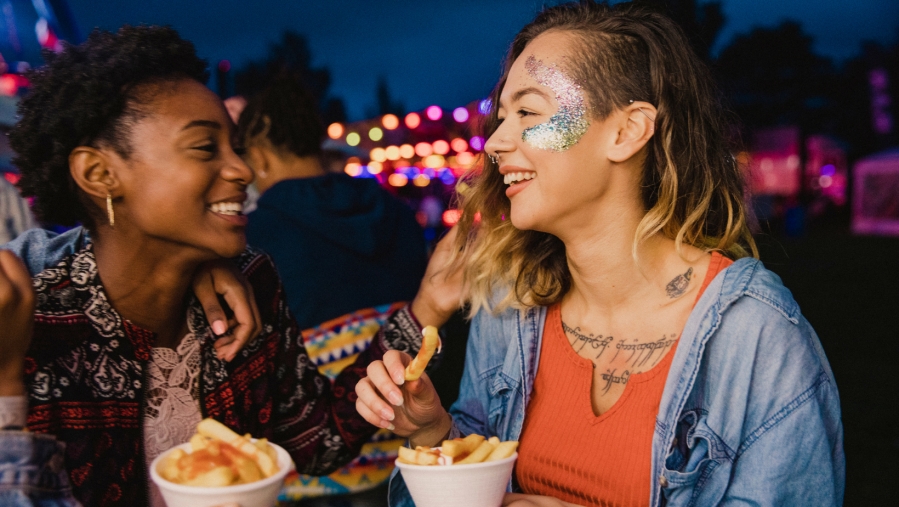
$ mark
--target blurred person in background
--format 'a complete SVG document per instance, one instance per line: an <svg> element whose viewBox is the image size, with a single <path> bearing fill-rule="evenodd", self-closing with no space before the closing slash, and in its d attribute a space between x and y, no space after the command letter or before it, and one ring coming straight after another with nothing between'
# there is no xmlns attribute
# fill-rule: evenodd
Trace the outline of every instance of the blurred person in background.
<svg viewBox="0 0 899 507"><path fill-rule="evenodd" d="M26 201L22 198L17 189L0 174L0 246L12 240L25 231L39 226L30 210Z"/></svg>
<svg viewBox="0 0 899 507"><path fill-rule="evenodd" d="M311 364L270 257L247 246L242 203L253 174L233 148L234 127L220 99L206 87L206 63L197 57L193 45L168 27L125 27L114 33L96 30L80 46L65 45L59 53L45 53L47 64L30 74L31 88L18 107L20 119L9 135L24 196L35 197L35 211L46 222L65 225L85 224L67 235L49 238L53 251L41 250L44 239L27 244L16 252L51 264L34 276L10 251L0 250L0 466L0 503L45 505L73 496L86 505L111 506L162 505L148 481L147 466L156 455L189 439L201 417L213 417L240 433L267 438L288 450L300 472L326 474L352 459L376 429L355 413L353 388L368 363L393 346L411 353L420 345L420 337L404 344L392 321L335 381L329 381ZM255 323L245 344L220 341L228 332L226 323L205 318L191 281L198 269L209 262L230 265L248 282Z"/></svg>
<svg viewBox="0 0 899 507"><path fill-rule="evenodd" d="M271 254L286 289L286 296L312 358L321 371L333 379L357 353L364 350L391 313L413 325L414 318L408 309L397 312L416 296L427 264L426 241L411 209L380 186L376 179L354 179L342 171L335 173L327 170L321 146L326 133L311 99L300 81L281 75L248 101L239 116L236 138L245 151L244 159L255 172L259 197L248 217L247 242ZM302 477L287 486L287 495L298 497L327 493L350 493L374 487L389 476L393 456L401 440L384 431L364 448L360 457L327 478Z"/></svg>
<svg viewBox="0 0 899 507"><path fill-rule="evenodd" d="M392 427L414 446L435 447L443 440L473 433L521 442L504 507L781 505L840 506L844 498L845 466L840 401L835 379L815 332L780 279L761 264L748 224L743 175L724 136L727 123L708 71L693 52L685 34L671 19L636 2L610 4L584 0L546 8L514 38L485 126L487 159L482 170L469 175L454 250L467 271L473 317L460 396L447 413L426 378L403 383L404 354L389 351L357 386L359 411L373 424ZM390 505L398 507L413 505L400 473L390 482Z"/></svg>
<svg viewBox="0 0 899 507"><path fill-rule="evenodd" d="M255 184L260 194L255 210L248 214L247 236L249 243L262 249L273 257L287 291L288 301L300 328L305 329L356 310L401 301L410 301L417 291L427 264L427 252L423 232L410 208L381 187L376 179L357 179L342 173L329 173L323 165L321 144L326 134L312 101L298 80L282 76L257 95L250 98L238 121L238 141L245 151L244 158L257 175Z"/></svg>

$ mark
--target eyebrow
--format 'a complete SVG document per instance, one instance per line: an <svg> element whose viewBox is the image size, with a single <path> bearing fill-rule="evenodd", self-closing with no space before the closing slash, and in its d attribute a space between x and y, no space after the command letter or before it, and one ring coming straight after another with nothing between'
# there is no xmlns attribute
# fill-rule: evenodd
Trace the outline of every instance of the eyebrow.
<svg viewBox="0 0 899 507"><path fill-rule="evenodd" d="M536 87L527 87L519 90L514 93L511 98L513 102L520 100L524 96L530 94L535 94L540 96L545 99L549 99L549 95L542 90Z"/></svg>
<svg viewBox="0 0 899 507"><path fill-rule="evenodd" d="M193 128L199 127L210 128L218 130L221 130L222 126L219 122L208 120L195 120L190 122L181 129L183 131Z"/></svg>

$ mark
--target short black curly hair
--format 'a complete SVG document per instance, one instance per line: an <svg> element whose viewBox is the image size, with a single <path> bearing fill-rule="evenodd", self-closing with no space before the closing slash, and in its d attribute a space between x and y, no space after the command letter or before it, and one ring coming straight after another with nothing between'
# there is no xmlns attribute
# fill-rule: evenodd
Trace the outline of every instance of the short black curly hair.
<svg viewBox="0 0 899 507"><path fill-rule="evenodd" d="M300 79L288 74L280 74L264 90L249 99L248 103L240 116L237 127L237 138L239 143L246 146L259 136L265 137L274 146L300 157L321 156L321 144L326 132L312 97Z"/></svg>
<svg viewBox="0 0 899 507"><path fill-rule="evenodd" d="M13 163L22 172L19 185L23 195L35 197L35 212L45 222L66 226L81 223L92 229L95 212L70 175L68 157L77 146L110 147L126 159L130 154L130 127L147 112L140 108L153 98L142 92L149 85L184 79L192 79L205 84L208 79L207 62L197 56L194 46L170 27L125 25L115 33L96 29L79 45L65 44L59 53L44 52L46 64L28 74L31 89L18 106L19 120L9 133L10 144L16 154Z"/></svg>

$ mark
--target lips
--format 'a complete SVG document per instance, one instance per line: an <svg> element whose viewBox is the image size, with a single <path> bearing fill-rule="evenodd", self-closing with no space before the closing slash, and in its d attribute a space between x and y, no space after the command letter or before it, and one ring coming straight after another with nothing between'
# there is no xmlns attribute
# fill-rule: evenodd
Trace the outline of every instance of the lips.
<svg viewBox="0 0 899 507"><path fill-rule="evenodd" d="M245 196L244 198L233 198L226 200L213 203L207 206L208 210L218 217L225 220L233 225L244 226L247 224L247 218L243 213Z"/></svg>

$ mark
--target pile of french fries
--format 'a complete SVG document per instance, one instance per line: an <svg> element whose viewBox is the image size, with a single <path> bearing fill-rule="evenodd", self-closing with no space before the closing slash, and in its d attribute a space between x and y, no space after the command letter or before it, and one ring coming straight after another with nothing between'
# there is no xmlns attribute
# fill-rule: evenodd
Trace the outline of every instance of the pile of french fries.
<svg viewBox="0 0 899 507"><path fill-rule="evenodd" d="M176 448L169 452L157 465L157 471L161 477L171 482L189 486L210 487L219 487L252 482L269 477L278 472L277 453L263 438L252 442L249 434L242 437L214 419L205 419L197 425L197 432L190 440L191 453L187 453L182 449Z"/></svg>
<svg viewBox="0 0 899 507"><path fill-rule="evenodd" d="M422 465L460 465L478 463L500 460L510 457L516 452L519 441L501 441L495 436L489 438L476 434L472 434L465 437L443 441L442 445L437 448L418 446L414 450L406 447L400 447L398 458L400 462L409 464Z"/></svg>

